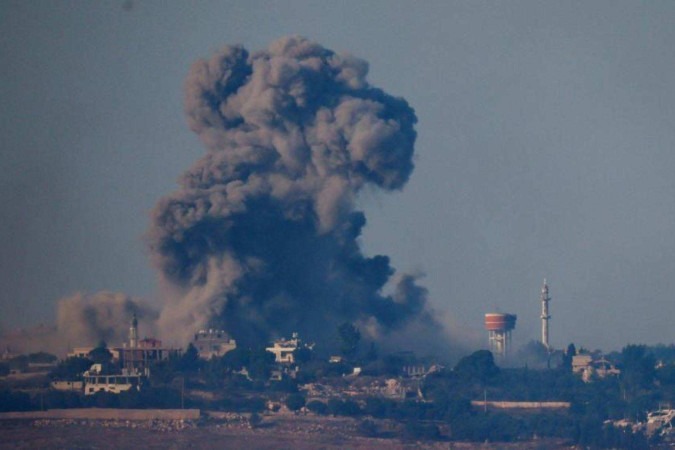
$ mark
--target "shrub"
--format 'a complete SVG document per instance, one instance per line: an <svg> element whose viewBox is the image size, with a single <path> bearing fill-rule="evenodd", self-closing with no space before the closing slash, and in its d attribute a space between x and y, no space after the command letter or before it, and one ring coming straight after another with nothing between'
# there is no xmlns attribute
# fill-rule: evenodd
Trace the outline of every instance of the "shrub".
<svg viewBox="0 0 675 450"><path fill-rule="evenodd" d="M405 424L403 432L403 437L409 439L414 439L435 440L440 438L441 436L438 426L434 424L429 424L416 421L410 421Z"/></svg>
<svg viewBox="0 0 675 450"><path fill-rule="evenodd" d="M350 416L356 416L362 413L360 406L355 401L349 400L343 401L339 399L330 399L328 403L328 408L329 412L333 415Z"/></svg>
<svg viewBox="0 0 675 450"><path fill-rule="evenodd" d="M34 409L34 405L32 403L29 395L23 392L19 392L7 390L0 390L0 411L25 411Z"/></svg>
<svg viewBox="0 0 675 450"><path fill-rule="evenodd" d="M313 400L306 405L309 410L314 413L320 415L324 415L328 414L329 410L328 406L324 402L316 400Z"/></svg>
<svg viewBox="0 0 675 450"><path fill-rule="evenodd" d="M255 412L250 415L248 422L252 429L253 428L257 428L262 422L262 417L257 413Z"/></svg>
<svg viewBox="0 0 675 450"><path fill-rule="evenodd" d="M295 393L289 395L286 399L285 403L288 408L292 411L297 411L301 409L305 404L305 399L302 395Z"/></svg>
<svg viewBox="0 0 675 450"><path fill-rule="evenodd" d="M363 435L367 437L374 437L378 435L377 425L371 420L367 419L360 422L358 426L358 431Z"/></svg>

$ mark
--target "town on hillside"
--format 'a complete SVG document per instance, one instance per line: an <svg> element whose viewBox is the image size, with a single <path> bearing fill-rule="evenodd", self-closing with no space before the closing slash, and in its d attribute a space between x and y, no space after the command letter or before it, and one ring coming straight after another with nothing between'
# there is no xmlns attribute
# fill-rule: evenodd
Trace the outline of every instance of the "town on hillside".
<svg viewBox="0 0 675 450"><path fill-rule="evenodd" d="M331 354L296 333L259 348L242 348L225 330L198 330L186 349L167 347L157 338L141 338L135 314L130 320L127 342L115 347L102 342L93 347L76 347L62 360L43 352L17 356L6 348L0 364L0 417L4 414L42 414L56 420L68 410L89 419L91 408L111 408L119 410L192 410L194 427L234 418L250 430L278 425L280 417L316 418L340 417L351 420L351 432L359 436L384 439L413 439L425 441L520 442L547 439L567 445L636 448L672 444L675 397L675 346L628 345L620 352L605 354L569 345L561 351L536 340L527 345L525 364L508 367L502 353L481 349L452 364L430 357L419 357L413 352L382 353L375 344L366 342L356 325L344 323L335 330L338 352Z"/></svg>

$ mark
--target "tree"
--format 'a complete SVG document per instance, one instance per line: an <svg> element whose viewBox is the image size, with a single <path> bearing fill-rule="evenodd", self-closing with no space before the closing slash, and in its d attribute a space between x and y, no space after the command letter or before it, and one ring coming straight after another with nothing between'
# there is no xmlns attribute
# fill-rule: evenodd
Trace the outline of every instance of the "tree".
<svg viewBox="0 0 675 450"><path fill-rule="evenodd" d="M384 417L386 410L385 402L381 399L377 397L367 397L366 400L363 412L364 414L379 418Z"/></svg>
<svg viewBox="0 0 675 450"><path fill-rule="evenodd" d="M14 391L7 389L0 389L0 412L15 411L26 411L34 408L29 395L27 393L19 391Z"/></svg>
<svg viewBox="0 0 675 450"><path fill-rule="evenodd" d="M403 432L403 437L407 439L415 439L413 440L422 439L435 440L441 437L439 429L437 425L424 423L414 420L406 422Z"/></svg>
<svg viewBox="0 0 675 450"><path fill-rule="evenodd" d="M359 423L358 427L358 431L363 435L367 437L373 437L377 436L378 432L377 425L373 421L369 419L365 419Z"/></svg>
<svg viewBox="0 0 675 450"><path fill-rule="evenodd" d="M562 365L563 368L567 370L571 370L572 369L572 365L573 357L577 354L575 345L572 343L570 343L567 348L563 356Z"/></svg>
<svg viewBox="0 0 675 450"><path fill-rule="evenodd" d="M28 359L29 363L48 364L55 363L58 359L55 355L45 352L39 352L35 353L28 354Z"/></svg>
<svg viewBox="0 0 675 450"><path fill-rule="evenodd" d="M297 411L301 409L305 404L305 397L300 394L295 393L289 395L286 399L285 403L288 408L292 411Z"/></svg>
<svg viewBox="0 0 675 450"><path fill-rule="evenodd" d="M262 348L256 350L252 350L250 354L250 359L248 369L250 376L255 380L268 380L275 362L275 355Z"/></svg>
<svg viewBox="0 0 675 450"><path fill-rule="evenodd" d="M540 368L548 367L549 359L550 355L549 350L541 341L531 340L526 345L519 349L517 356L523 363L529 367Z"/></svg>
<svg viewBox="0 0 675 450"><path fill-rule="evenodd" d="M328 406L323 402L318 400L314 400L306 404L308 410L318 415L324 415L328 414Z"/></svg>
<svg viewBox="0 0 675 450"><path fill-rule="evenodd" d="M621 355L622 369L621 377L628 387L633 389L640 388L646 388L652 385L655 375L655 361L653 356L647 353L647 348L643 345L628 345L622 349Z"/></svg>
<svg viewBox="0 0 675 450"><path fill-rule="evenodd" d="M296 348L293 353L294 361L298 364L304 364L312 360L314 355L312 349L306 346Z"/></svg>
<svg viewBox="0 0 675 450"><path fill-rule="evenodd" d="M343 355L347 357L355 356L361 336L359 330L352 324L348 322L345 322L338 327L338 334L340 341L340 350Z"/></svg>
<svg viewBox="0 0 675 450"><path fill-rule="evenodd" d="M56 409L77 408L81 407L81 399L79 393L80 392L49 390L40 394L41 398L40 403L46 409Z"/></svg>
<svg viewBox="0 0 675 450"><path fill-rule="evenodd" d="M25 355L19 355L12 358L8 362L11 370L25 371L28 367L28 357Z"/></svg>
<svg viewBox="0 0 675 450"><path fill-rule="evenodd" d="M187 348L184 354L182 355L177 364L177 369L182 372L191 373L197 372L201 366L201 361L199 357L199 353L195 346L191 342Z"/></svg>
<svg viewBox="0 0 675 450"><path fill-rule="evenodd" d="M343 401L339 399L335 398L331 398L328 402L328 409L331 414L335 416L337 415L348 416L356 416L362 413L361 409L355 401L351 400L347 400Z"/></svg>
<svg viewBox="0 0 675 450"><path fill-rule="evenodd" d="M481 384L485 384L496 377L500 371L494 362L494 358L491 352L486 350L479 350L468 356L461 359L455 367L455 372L465 378L480 380Z"/></svg>
<svg viewBox="0 0 675 450"><path fill-rule="evenodd" d="M659 381L662 386L675 386L675 365L670 365L662 367L656 371L656 377Z"/></svg>
<svg viewBox="0 0 675 450"><path fill-rule="evenodd" d="M366 361L371 362L376 361L378 358L378 352L376 346L374 342L371 342L368 350L366 354L365 359Z"/></svg>
<svg viewBox="0 0 675 450"><path fill-rule="evenodd" d="M220 358L224 366L232 370L240 370L243 368L248 366L250 362L251 350L243 347L236 347L236 348L228 352Z"/></svg>
<svg viewBox="0 0 675 450"><path fill-rule="evenodd" d="M262 422L262 418L257 412L253 412L250 416L248 422L250 427L253 428L257 428Z"/></svg>
<svg viewBox="0 0 675 450"><path fill-rule="evenodd" d="M81 379L83 372L89 369L94 363L92 360L86 358L76 357L70 357L58 363L58 364L49 374L49 378L57 380L65 380L72 381Z"/></svg>

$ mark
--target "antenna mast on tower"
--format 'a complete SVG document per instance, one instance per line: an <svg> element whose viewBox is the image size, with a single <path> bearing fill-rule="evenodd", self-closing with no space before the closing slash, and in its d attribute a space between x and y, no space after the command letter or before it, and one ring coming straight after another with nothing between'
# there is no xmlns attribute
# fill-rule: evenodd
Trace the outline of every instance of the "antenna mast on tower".
<svg viewBox="0 0 675 450"><path fill-rule="evenodd" d="M545 278L544 283L541 292L542 312L541 316L542 324L542 336L541 340L543 345L550 351L549 334L549 320L551 319L551 315L549 313L549 303L551 299L549 295L549 289Z"/></svg>

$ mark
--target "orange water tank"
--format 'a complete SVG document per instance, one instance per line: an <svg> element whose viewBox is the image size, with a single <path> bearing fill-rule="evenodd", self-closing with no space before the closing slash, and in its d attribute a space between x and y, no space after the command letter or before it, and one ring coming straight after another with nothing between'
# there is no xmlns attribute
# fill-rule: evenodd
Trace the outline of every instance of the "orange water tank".
<svg viewBox="0 0 675 450"><path fill-rule="evenodd" d="M491 331L509 331L514 329L517 317L517 316L512 314L496 313L489 313L485 315L485 326L486 330Z"/></svg>

